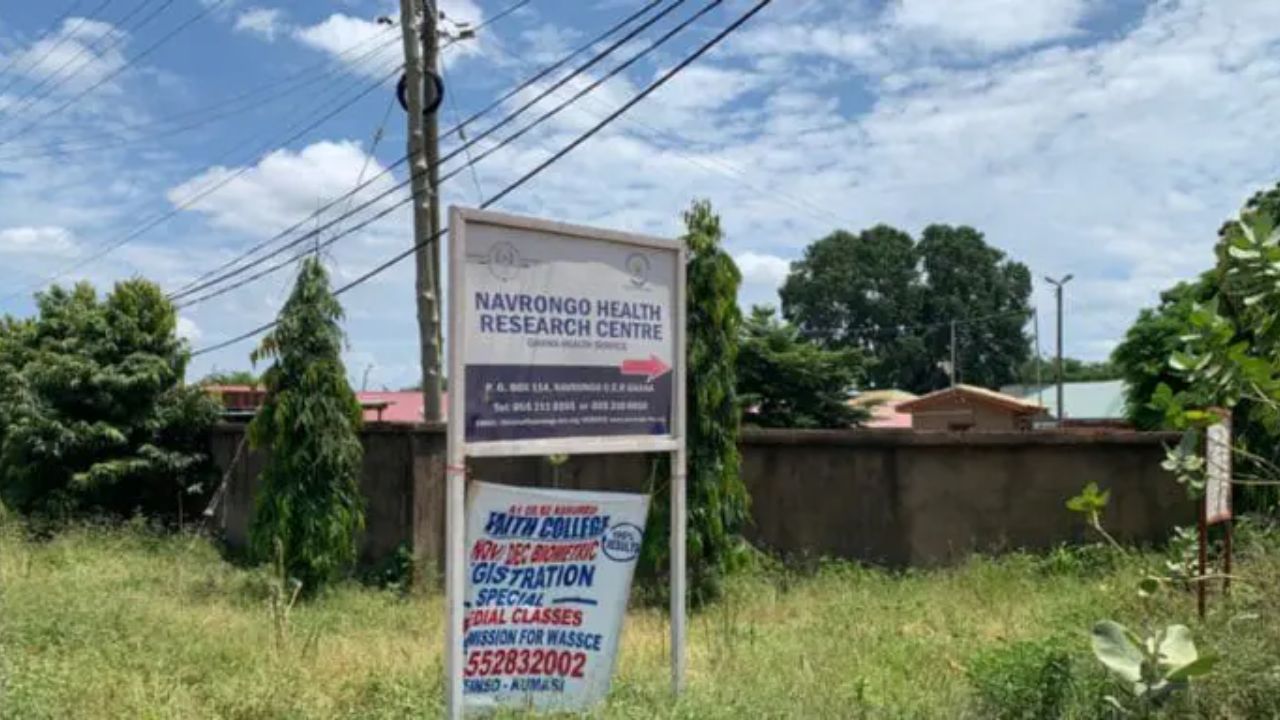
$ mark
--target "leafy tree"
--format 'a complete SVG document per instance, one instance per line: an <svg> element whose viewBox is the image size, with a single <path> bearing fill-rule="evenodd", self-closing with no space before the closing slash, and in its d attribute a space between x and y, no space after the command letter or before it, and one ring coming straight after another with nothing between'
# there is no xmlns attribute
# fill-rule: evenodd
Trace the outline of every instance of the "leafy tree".
<svg viewBox="0 0 1280 720"><path fill-rule="evenodd" d="M274 560L278 543L287 574L301 582L305 592L314 593L350 567L356 558L358 534L364 527L363 502L359 487L363 451L358 434L362 410L348 382L340 354L344 338L338 323L344 313L331 292L328 275L317 258L304 259L295 285L276 325L253 354L254 361L266 357L273 361L262 377L268 397L248 428L253 447L270 449L269 460L263 469L250 530L253 554L261 561Z"/></svg>
<svg viewBox="0 0 1280 720"><path fill-rule="evenodd" d="M742 275L721 245L723 235L719 219L707 201L698 201L683 215L687 230L683 239L688 250L687 269L687 420L688 565L691 595L696 603L718 595L721 577L732 568L735 553L741 546L740 533L748 518L748 496L740 475L740 460L737 445L740 413L735 380L741 317L736 298ZM670 524L668 459L664 456L655 466L655 486L651 516L642 556L646 572L657 575L668 562L668 531Z"/></svg>
<svg viewBox="0 0 1280 720"><path fill-rule="evenodd" d="M857 350L826 350L802 337L796 327L776 319L774 308L756 306L744 324L737 362L738 392L746 413L744 418L748 423L764 427L803 428L846 428L864 421L870 414L864 409L848 405L848 392L860 378L863 364Z"/></svg>
<svg viewBox="0 0 1280 720"><path fill-rule="evenodd" d="M1185 375L1174 370L1168 363L1173 354L1183 348L1192 313L1199 303L1208 301L1214 294L1208 278L1195 283L1181 283L1162 293L1159 306L1143 309L1123 340L1113 351L1112 362L1126 383L1126 415L1138 429L1153 430L1165 427L1165 413L1153 406L1152 401L1159 387L1164 384L1174 392L1190 392L1191 386Z"/></svg>
<svg viewBox="0 0 1280 720"><path fill-rule="evenodd" d="M988 245L982 233L968 226L929 225L923 232L917 248L922 260L923 313L920 322L933 324L933 331L924 333L926 351L924 358L934 370L930 389L945 387L950 379L937 370L940 360L949 359L951 342L948 322L957 320L957 357L959 378L970 384L994 388L1016 381L1020 367L1031 354L1028 339L1023 330L1030 316L1031 277L1029 269L1021 263L1007 260L1003 252Z"/></svg>
<svg viewBox="0 0 1280 720"><path fill-rule="evenodd" d="M993 387L1012 382L1031 351L1023 327L1029 314L1030 274L1024 265L1006 259L1002 252L987 245L982 234L972 228L935 225L926 228L919 243L901 231L881 224L856 235L840 230L809 245L780 290L784 315L807 337L830 349L856 349L870 360L866 376L870 386L925 392L945 386L950 380L942 365L951 355L950 323L957 320L959 375L964 381Z"/></svg>
<svg viewBox="0 0 1280 720"><path fill-rule="evenodd" d="M235 370L233 371L214 371L207 375L198 382L201 385L257 386L261 381L260 376L249 370Z"/></svg>
<svg viewBox="0 0 1280 720"><path fill-rule="evenodd" d="M1063 357L1063 376L1065 382L1093 382L1110 381L1123 379L1123 371L1112 361L1087 361L1069 357ZM1023 363L1019 371L1019 383L1029 385L1038 382L1049 384L1056 382L1057 374L1056 359L1045 357L1037 358L1033 357Z"/></svg>
<svg viewBox="0 0 1280 720"><path fill-rule="evenodd" d="M97 512L121 515L137 510L168 516L180 512L186 495L203 496L212 465L207 449L209 427L217 418L217 405L197 388L180 385L189 355L185 342L176 337L176 312L157 285L139 279L118 283L104 301L85 283L69 291L58 286L37 295L38 316L26 321L7 319L0 328L0 427L3 432L0 491L6 503L22 511L48 513Z"/></svg>

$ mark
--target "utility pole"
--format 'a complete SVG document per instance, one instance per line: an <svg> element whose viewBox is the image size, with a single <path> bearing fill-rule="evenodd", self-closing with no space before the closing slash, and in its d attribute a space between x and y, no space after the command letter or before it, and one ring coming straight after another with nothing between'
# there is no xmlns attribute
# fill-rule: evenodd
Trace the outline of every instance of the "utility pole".
<svg viewBox="0 0 1280 720"><path fill-rule="evenodd" d="M1057 417L1060 428L1065 417L1064 406L1063 361L1063 287L1073 278L1073 274L1068 274L1057 280L1046 276L1045 280L1055 287L1057 311L1057 351L1056 364L1057 386Z"/></svg>
<svg viewBox="0 0 1280 720"><path fill-rule="evenodd" d="M424 0L400 0L405 66L405 100L408 118L408 150L412 192L415 253L415 291L420 343L424 421L441 421L441 354L439 241L440 219L438 187L438 127L435 112L424 114L427 72L435 73L438 61L437 14L433 0L426 0L429 9L424 10Z"/></svg>
<svg viewBox="0 0 1280 720"><path fill-rule="evenodd" d="M953 319L950 323L951 359L951 387L957 386L958 369L957 358L957 322Z"/></svg>

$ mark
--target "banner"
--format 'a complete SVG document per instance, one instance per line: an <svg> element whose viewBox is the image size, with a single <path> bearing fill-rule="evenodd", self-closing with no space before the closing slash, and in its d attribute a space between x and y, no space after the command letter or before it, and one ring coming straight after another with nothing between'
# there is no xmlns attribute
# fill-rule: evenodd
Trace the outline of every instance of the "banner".
<svg viewBox="0 0 1280 720"><path fill-rule="evenodd" d="M1232 431L1230 414L1223 412L1221 421L1207 428L1206 433L1206 465L1205 510L1206 522L1211 525L1232 519L1232 488L1231 484L1232 468Z"/></svg>
<svg viewBox="0 0 1280 720"><path fill-rule="evenodd" d="M670 435L673 393L672 366L676 356L676 298L678 251L677 246L647 246L612 240L604 230L589 238L544 224L536 228L489 223L466 220L460 315L464 351L462 379L465 384L465 442Z"/></svg>
<svg viewBox="0 0 1280 720"><path fill-rule="evenodd" d="M648 506L647 495L520 488L473 481L467 501L466 550L469 560L464 609L463 675L465 706L469 709L524 708L543 710L581 711L603 701L610 686L634 568L639 555Z"/></svg>

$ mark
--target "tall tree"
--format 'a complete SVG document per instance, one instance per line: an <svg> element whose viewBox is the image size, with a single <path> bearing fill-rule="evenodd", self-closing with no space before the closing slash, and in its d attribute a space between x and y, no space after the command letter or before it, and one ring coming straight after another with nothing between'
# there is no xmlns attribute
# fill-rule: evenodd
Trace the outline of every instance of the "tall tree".
<svg viewBox="0 0 1280 720"><path fill-rule="evenodd" d="M0 430L3 434L0 491L6 503L23 511L65 514L69 512L177 514L188 496L203 496L212 465L208 451L208 428L217 418L217 405L198 389L180 384L189 355L185 342L176 337L176 312L157 285L141 279L118 283L103 301L87 283L68 290L57 286L37 296L37 317L26 321L6 320L0 328Z"/></svg>
<svg viewBox="0 0 1280 720"><path fill-rule="evenodd" d="M875 361L868 378L877 387L921 388L935 372L920 360L924 346L919 335L901 328L920 322L924 305L915 244L909 234L882 224L855 234L839 230L809 245L779 290L784 318L796 325L804 336L828 347L860 350Z"/></svg>
<svg viewBox="0 0 1280 720"><path fill-rule="evenodd" d="M723 237L720 220L707 201L697 201L684 215L686 230L683 240L687 249L687 325L686 372L688 377L686 417L687 427L688 565L691 595L696 603L713 597L720 592L720 580L732 566L747 517L749 499L740 475L738 444L740 410L736 390L736 367L741 318L736 298L742 277L732 259L721 246ZM668 530L670 526L669 487L670 468L665 457L656 465L653 504L643 555L647 572L658 573L668 562Z"/></svg>
<svg viewBox="0 0 1280 720"><path fill-rule="evenodd" d="M276 325L253 354L254 362L263 357L273 360L262 379L268 397L248 429L253 447L270 449L270 457L262 472L251 527L251 545L258 560L273 559L279 546L288 574L302 583L305 592L314 593L353 565L357 551L357 536L364 526L363 502L359 487L363 451L358 434L362 410L348 382L341 356L343 334L338 324L344 313L330 290L329 278L318 258L304 259L295 285Z"/></svg>
<svg viewBox="0 0 1280 720"><path fill-rule="evenodd" d="M956 320L958 377L965 383L994 388L1016 381L1019 368L1031 354L1028 338L1023 330L1030 316L1031 277L1029 269L1021 263L1008 260L1003 252L986 244L983 233L966 226L931 225L924 230L918 248L922 261L924 296L924 320L937 329L925 335L927 357L938 359L950 357L951 342L948 322ZM949 379L944 375L935 375L932 382L934 388L945 386Z"/></svg>
<svg viewBox="0 0 1280 720"><path fill-rule="evenodd" d="M944 386L950 378L943 368L951 355L950 321L957 320L959 376L967 382L994 387L1017 380L1019 367L1031 353L1023 328L1029 316L1030 270L986 244L982 234L972 228L935 225L926 228L918 244L906 233L882 224L855 235L840 230L811 244L796 263L780 291L784 316L799 327L803 335L831 348L859 349L870 360L867 377L870 386L924 392Z"/></svg>
<svg viewBox="0 0 1280 720"><path fill-rule="evenodd" d="M819 429L824 428L849 428L867 419L870 414L864 409L848 405L849 393L862 374L863 362L856 350L827 350L802 337L794 326L777 319L774 308L756 306L744 324L738 358L738 390L744 409L744 422L762 427Z"/></svg>

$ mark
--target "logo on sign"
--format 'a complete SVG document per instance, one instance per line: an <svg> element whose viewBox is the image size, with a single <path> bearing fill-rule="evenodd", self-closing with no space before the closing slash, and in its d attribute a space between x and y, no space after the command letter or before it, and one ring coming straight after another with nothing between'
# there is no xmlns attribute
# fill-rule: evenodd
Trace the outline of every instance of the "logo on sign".
<svg viewBox="0 0 1280 720"><path fill-rule="evenodd" d="M605 555L614 561L623 562L631 561L638 557L642 544L642 531L638 526L628 523L621 523L607 529L602 539L602 549Z"/></svg>
<svg viewBox="0 0 1280 720"><path fill-rule="evenodd" d="M488 255L487 262L490 273L496 278L502 281L507 281L515 277L518 272L523 266L519 252L512 243L503 242L492 245Z"/></svg>
<svg viewBox="0 0 1280 720"><path fill-rule="evenodd" d="M626 267L629 274L631 283L637 288L644 287L647 283L651 265L650 261L647 255L640 253L632 253L626 260Z"/></svg>

